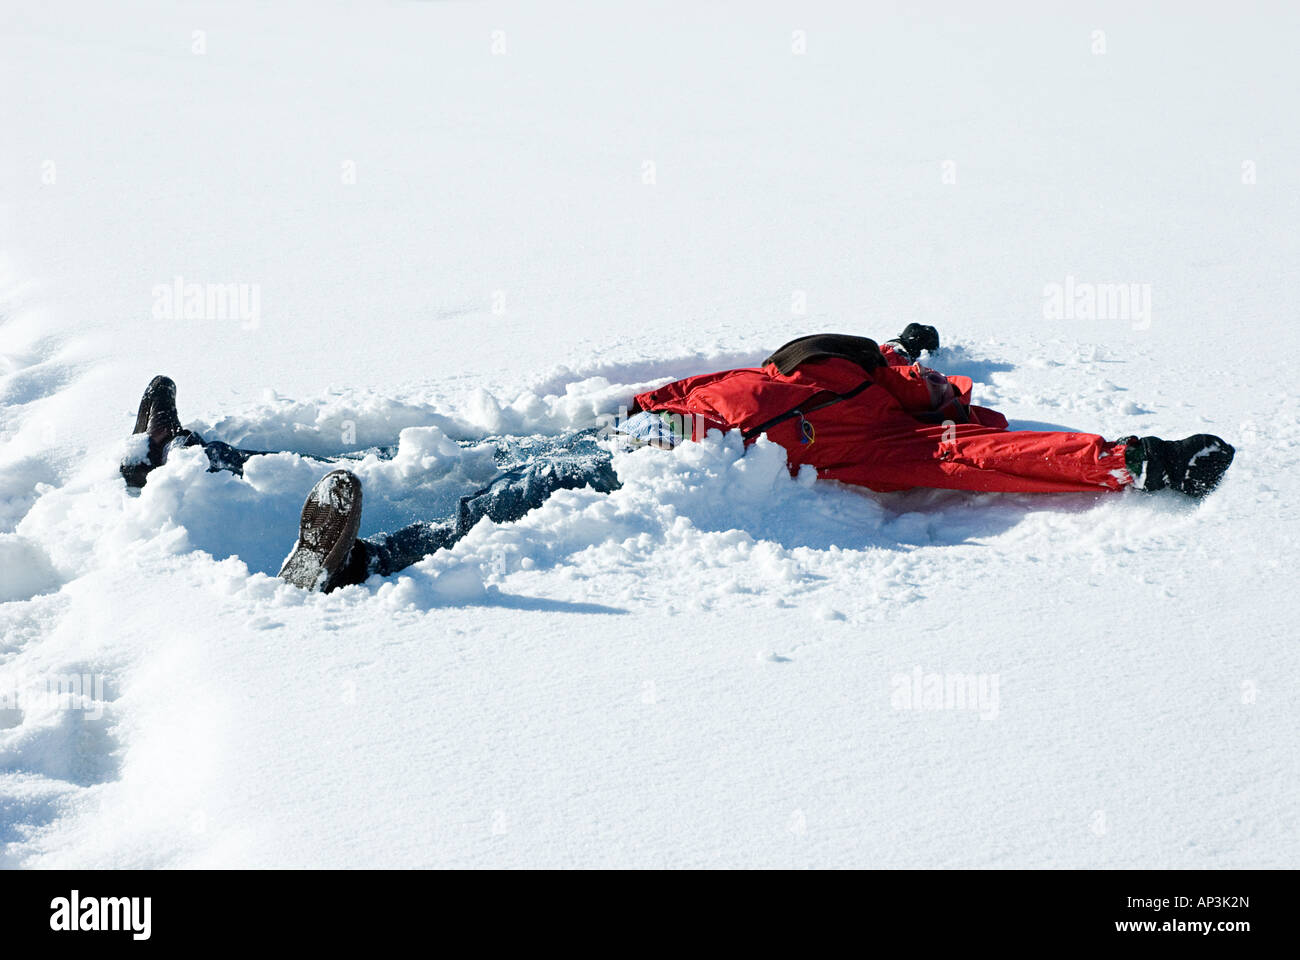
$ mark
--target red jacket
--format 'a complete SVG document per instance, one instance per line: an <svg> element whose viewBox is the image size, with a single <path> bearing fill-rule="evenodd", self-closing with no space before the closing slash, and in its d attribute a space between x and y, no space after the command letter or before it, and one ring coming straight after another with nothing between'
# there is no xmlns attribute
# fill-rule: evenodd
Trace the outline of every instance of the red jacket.
<svg viewBox="0 0 1300 960"><path fill-rule="evenodd" d="M919 486L1033 492L1117 489L1132 482L1124 466L1124 444L1109 444L1097 435L1061 432L1008 431L1006 418L995 411L970 405L972 380L959 376L941 377L886 346L881 349L888 364L869 373L853 361L836 358L812 359L783 376L772 363L760 368L742 368L686 378L636 396L635 408L682 415L693 439L699 440L710 429L751 431L800 407L807 411L764 429L769 438L786 448L792 472L805 463L816 467L819 476L887 491ZM838 394L850 393L869 381L869 385L855 395L818 409L811 409Z"/></svg>

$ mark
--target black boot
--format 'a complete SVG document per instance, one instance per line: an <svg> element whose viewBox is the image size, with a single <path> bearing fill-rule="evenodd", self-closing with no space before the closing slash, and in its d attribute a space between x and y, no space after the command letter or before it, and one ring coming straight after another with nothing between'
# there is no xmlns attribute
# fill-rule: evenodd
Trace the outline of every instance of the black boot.
<svg viewBox="0 0 1300 960"><path fill-rule="evenodd" d="M277 576L296 586L313 591L326 592L342 584L359 530L362 508L362 491L359 479L348 470L334 470L318 481L307 497L301 516L299 538Z"/></svg>
<svg viewBox="0 0 1300 960"><path fill-rule="evenodd" d="M1126 440L1126 466L1134 478L1134 487L1148 492L1169 488L1198 499L1213 491L1232 462L1236 449L1218 436L1200 434L1176 441L1169 441L1154 437L1131 437Z"/></svg>
<svg viewBox="0 0 1300 960"><path fill-rule="evenodd" d="M188 433L181 428L176 406L176 384L169 378L161 375L153 378L142 395L133 434L148 434L147 460L135 462L122 462L120 470L128 486L143 487L147 473L164 462L166 447L177 437Z"/></svg>
<svg viewBox="0 0 1300 960"><path fill-rule="evenodd" d="M887 343L899 345L914 361L918 359L922 350L932 352L937 351L940 346L939 336L935 327L916 323L909 323L899 337Z"/></svg>

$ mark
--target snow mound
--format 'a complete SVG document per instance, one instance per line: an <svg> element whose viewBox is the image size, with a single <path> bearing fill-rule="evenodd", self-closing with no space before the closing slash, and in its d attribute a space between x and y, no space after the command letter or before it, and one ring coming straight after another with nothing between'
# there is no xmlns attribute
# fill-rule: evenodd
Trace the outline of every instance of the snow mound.
<svg viewBox="0 0 1300 960"><path fill-rule="evenodd" d="M26 537L0 533L0 569L5 572L0 584L0 603L28 599L40 594L56 590L62 585L63 579L55 569L49 557L40 544Z"/></svg>

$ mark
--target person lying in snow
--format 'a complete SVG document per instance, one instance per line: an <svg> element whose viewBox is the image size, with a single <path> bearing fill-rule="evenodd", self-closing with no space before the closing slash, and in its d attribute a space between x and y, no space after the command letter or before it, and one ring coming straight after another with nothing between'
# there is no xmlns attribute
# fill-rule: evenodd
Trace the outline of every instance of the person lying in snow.
<svg viewBox="0 0 1300 960"><path fill-rule="evenodd" d="M686 378L635 396L631 415L612 427L629 444L670 448L688 439L699 440L711 429L741 431L747 445L764 434L785 448L792 473L807 463L822 477L886 492L921 487L993 492L1073 492L1171 489L1197 499L1213 491L1233 460L1234 448L1218 437L1203 434L1176 441L1130 436L1113 442L1092 434L1055 431L1011 431L1003 415L971 404L971 379L944 375L918 363L921 353L939 350L935 328L913 323L897 338L881 346L868 338L835 334L811 335L786 343L757 368L742 368ZM497 460L502 471L484 488L461 499L455 515L438 522L413 524L393 533L358 539L362 501L360 480L348 470L332 470L313 487L303 508L298 539L278 576L302 588L324 591L394 573L457 541L485 516L500 524L517 520L558 490L588 487L606 493L620 488L601 429L594 428L555 438L499 438ZM212 469L241 474L247 460L262 453L204 439L181 427L175 404L175 383L156 376L142 397L134 433L148 435L143 459L121 464L126 484L138 488L174 447L202 446Z"/></svg>

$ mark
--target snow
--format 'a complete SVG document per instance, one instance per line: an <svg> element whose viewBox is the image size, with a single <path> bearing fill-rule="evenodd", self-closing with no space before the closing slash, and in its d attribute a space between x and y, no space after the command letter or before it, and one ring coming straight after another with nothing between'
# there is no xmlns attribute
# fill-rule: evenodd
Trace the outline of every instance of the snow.
<svg viewBox="0 0 1300 960"><path fill-rule="evenodd" d="M854 4L579 5L374 3L22 3L0 18L0 572L0 864L7 866L718 866L1171 867L1296 866L1300 852L1293 553L1300 401L1284 368L1299 355L1291 289L1299 250L1293 11L1279 4L1254 17L1105 5L1082 12L881 11ZM636 392L676 377L754 363L787 338L825 328L888 339L911 320L936 325L944 343L931 365L976 380L975 397L1024 428L1227 438L1239 451L1222 489L1199 505L1174 495L877 494L787 474L779 447L727 438L618 455L618 492L562 491L516 524L481 523L457 546L387 580L313 596L274 579L312 484L339 461L363 481L363 535L440 517L492 473L491 434L563 433L615 412ZM244 478L208 473L201 450L179 450L137 495L117 477L141 390L159 372L175 378L182 422L209 438L282 453L249 461ZM230 312L156 308L178 279L209 292L234 283ZM1093 311L1050 308L1065 290L1086 290ZM1121 284L1141 309L1098 312Z"/></svg>

